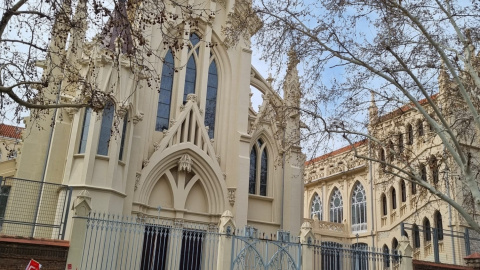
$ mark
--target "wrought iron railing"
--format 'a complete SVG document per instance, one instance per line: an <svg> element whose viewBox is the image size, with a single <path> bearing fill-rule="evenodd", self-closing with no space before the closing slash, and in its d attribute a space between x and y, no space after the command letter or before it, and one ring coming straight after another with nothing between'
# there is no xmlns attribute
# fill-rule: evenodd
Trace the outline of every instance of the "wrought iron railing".
<svg viewBox="0 0 480 270"><path fill-rule="evenodd" d="M68 216L72 189L66 185L15 178L5 177L0 177L0 234L15 236L52 239L64 239L65 233L65 226Z"/></svg>

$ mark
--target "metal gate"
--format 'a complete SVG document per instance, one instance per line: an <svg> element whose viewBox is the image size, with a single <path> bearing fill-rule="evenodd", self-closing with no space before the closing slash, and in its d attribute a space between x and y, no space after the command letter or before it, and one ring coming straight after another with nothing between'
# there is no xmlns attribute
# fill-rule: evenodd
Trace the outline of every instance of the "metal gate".
<svg viewBox="0 0 480 270"><path fill-rule="evenodd" d="M296 270L300 270L301 266L301 245L298 240L298 238L291 238L289 233L283 232L277 232L277 240L261 238L261 239L257 237L256 232L251 229L253 228L246 228L244 236L232 235L232 250L231 269L234 270L275 269Z"/></svg>

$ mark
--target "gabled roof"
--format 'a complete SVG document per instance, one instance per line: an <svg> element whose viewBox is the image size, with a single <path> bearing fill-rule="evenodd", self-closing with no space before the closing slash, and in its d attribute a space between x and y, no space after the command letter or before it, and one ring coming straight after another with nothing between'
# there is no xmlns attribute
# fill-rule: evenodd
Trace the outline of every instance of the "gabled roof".
<svg viewBox="0 0 480 270"><path fill-rule="evenodd" d="M309 161L305 162L305 164L306 166L322 160L324 160L330 157L346 152L353 149L355 146L355 148L365 144L369 141L366 139L365 139L350 145L346 146L323 155L315 158Z"/></svg>
<svg viewBox="0 0 480 270"><path fill-rule="evenodd" d="M21 132L22 132L24 128L19 127L10 125L2 124L0 124L0 136L2 137L6 137L16 139L21 139Z"/></svg>

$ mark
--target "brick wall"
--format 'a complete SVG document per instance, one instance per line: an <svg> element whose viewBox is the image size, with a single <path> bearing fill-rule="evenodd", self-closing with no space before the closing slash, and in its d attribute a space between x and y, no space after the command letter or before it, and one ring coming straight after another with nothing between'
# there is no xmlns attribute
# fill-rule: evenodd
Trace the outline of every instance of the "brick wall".
<svg viewBox="0 0 480 270"><path fill-rule="evenodd" d="M0 270L24 270L31 258L37 261L42 265L42 270L64 270L65 268L69 245L69 241L53 240L31 239L22 239L4 236L0 236Z"/></svg>

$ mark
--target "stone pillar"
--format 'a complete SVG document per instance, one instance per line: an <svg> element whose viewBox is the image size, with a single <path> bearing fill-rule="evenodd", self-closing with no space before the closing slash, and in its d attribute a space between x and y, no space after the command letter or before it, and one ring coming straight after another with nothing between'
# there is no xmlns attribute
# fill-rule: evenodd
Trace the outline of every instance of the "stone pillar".
<svg viewBox="0 0 480 270"><path fill-rule="evenodd" d="M233 218L233 214L227 210L222 215L220 219L219 230L220 235L219 240L217 262L217 269L230 269L231 265L232 241L233 241L232 236L236 229L235 222Z"/></svg>
<svg viewBox="0 0 480 270"><path fill-rule="evenodd" d="M302 245L301 249L302 251L302 270L307 270L314 269L314 260L315 238L313 233L311 224L308 222L304 222L301 227L300 234L300 242Z"/></svg>
<svg viewBox="0 0 480 270"><path fill-rule="evenodd" d="M399 241L399 246L398 250L399 250L402 256L401 262L400 263L399 270L413 270L413 262L412 258L413 254L413 249L410 244L408 239L404 236L402 236L402 238L400 242Z"/></svg>
<svg viewBox="0 0 480 270"><path fill-rule="evenodd" d="M71 235L70 246L67 259L66 269L81 269L81 261L83 252L86 233L87 227L87 218L91 210L91 198L89 195L88 191L84 190L76 198L73 204L72 210L74 210L74 217L72 220L72 231Z"/></svg>
<svg viewBox="0 0 480 270"><path fill-rule="evenodd" d="M480 253L474 253L464 258L465 262L466 265L472 269L479 270L480 270Z"/></svg>

